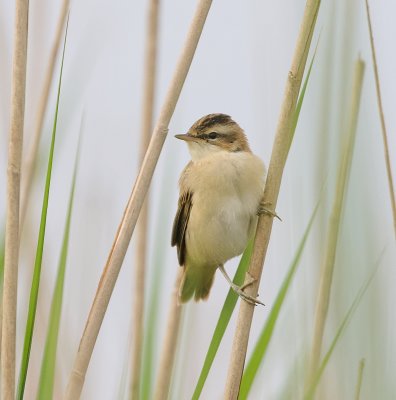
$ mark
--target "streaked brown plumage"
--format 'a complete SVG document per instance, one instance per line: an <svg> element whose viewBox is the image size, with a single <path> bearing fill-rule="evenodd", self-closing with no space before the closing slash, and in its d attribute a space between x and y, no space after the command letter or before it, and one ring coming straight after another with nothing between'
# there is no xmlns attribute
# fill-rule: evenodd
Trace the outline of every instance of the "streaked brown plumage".
<svg viewBox="0 0 396 400"><path fill-rule="evenodd" d="M206 299L209 294L217 268L222 266L225 262L243 252L256 224L257 214L264 185L265 169L262 161L251 152L244 131L226 114L210 114L196 121L185 135L176 135L177 138L184 140L188 143L192 159L182 172L179 183L180 187L180 195L172 233L172 246L177 246L179 264L184 267L184 274L180 289L180 301L185 302L194 296L195 300Z"/></svg>

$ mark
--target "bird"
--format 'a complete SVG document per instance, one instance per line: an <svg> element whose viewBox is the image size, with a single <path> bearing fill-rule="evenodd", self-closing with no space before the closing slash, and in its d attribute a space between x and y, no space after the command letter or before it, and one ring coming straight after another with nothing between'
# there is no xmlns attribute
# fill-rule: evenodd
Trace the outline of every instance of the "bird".
<svg viewBox="0 0 396 400"><path fill-rule="evenodd" d="M197 120L185 134L174 135L187 143L191 159L183 170L179 180L180 191L177 210L172 228L171 245L177 247L178 261L183 270L178 297L180 303L185 303L194 297L195 301L206 300L209 296L217 268L221 271L232 288L238 295L251 304L263 304L258 299L246 294L243 290L250 282L241 287L234 284L223 267L227 261L243 253L256 228L259 214L264 213L277 216L267 205L262 203L262 198L266 175L266 168L262 160L252 153L244 131L229 115L217 113L207 115Z"/></svg>

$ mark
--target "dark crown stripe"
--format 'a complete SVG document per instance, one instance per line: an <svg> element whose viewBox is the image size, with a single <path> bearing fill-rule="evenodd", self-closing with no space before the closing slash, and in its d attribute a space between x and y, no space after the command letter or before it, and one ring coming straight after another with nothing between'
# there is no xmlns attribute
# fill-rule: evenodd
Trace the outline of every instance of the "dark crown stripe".
<svg viewBox="0 0 396 400"><path fill-rule="evenodd" d="M218 124L229 124L233 123L231 117L225 114L210 114L200 120L198 126L197 125L197 130L205 130L209 128Z"/></svg>

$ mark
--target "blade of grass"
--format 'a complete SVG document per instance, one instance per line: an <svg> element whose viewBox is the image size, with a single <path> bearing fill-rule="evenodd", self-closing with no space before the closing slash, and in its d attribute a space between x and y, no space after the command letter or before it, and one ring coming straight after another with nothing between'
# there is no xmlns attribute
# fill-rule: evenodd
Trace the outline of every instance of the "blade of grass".
<svg viewBox="0 0 396 400"><path fill-rule="evenodd" d="M292 120L291 135L291 140L293 139L299 118L304 99L309 80L316 55L319 43L319 39L318 39L313 56L312 57L304 82L299 94L296 106Z"/></svg>
<svg viewBox="0 0 396 400"><path fill-rule="evenodd" d="M287 80L279 120L277 127L262 201L275 209L280 189L284 169L292 141L292 134L293 120L304 71L320 5L320 0L307 0L291 66ZM224 398L236 400L238 396L246 355L252 320L255 307L247 302L241 302L235 332L225 388ZM246 293L250 296L256 297L257 295L272 228L273 216L268 214L259 216L251 260L248 271L245 277L245 284L249 278L254 278L254 283L246 288Z"/></svg>
<svg viewBox="0 0 396 400"><path fill-rule="evenodd" d="M359 363L358 373L358 377L356 387L355 396L355 400L359 400L360 398L361 389L362 385L363 375L365 364L365 360L366 359L362 358Z"/></svg>
<svg viewBox="0 0 396 400"><path fill-rule="evenodd" d="M10 129L8 151L6 212L5 245L4 274L2 337L1 348L1 396L2 400L14 400L15 394L15 358L16 336L16 319L19 245L20 235L20 186L25 104L26 76L29 0L15 0L14 40L12 74Z"/></svg>
<svg viewBox="0 0 396 400"><path fill-rule="evenodd" d="M382 257L383 251L375 267L358 292L355 297L352 303L340 325L334 337L328 350L322 360L317 371L312 380L310 385L305 393L304 400L313 400L316 389L319 383L324 371L335 348L338 343L341 336L350 322L363 297L371 283L377 272L379 268Z"/></svg>
<svg viewBox="0 0 396 400"><path fill-rule="evenodd" d="M366 7L369 31L370 38L370 42L372 54L372 59L374 70L375 81L379 114L380 118L383 142L384 150L384 154L389 188L391 205L393 217L394 232L396 236L396 201L391 167L387 134L384 113L383 109L382 100L376 56L372 27L369 7L368 0L365 0Z"/></svg>
<svg viewBox="0 0 396 400"><path fill-rule="evenodd" d="M54 73L57 58L57 54L62 42L62 35L68 13L70 0L63 0L56 30L54 41L52 46L48 64L46 70L45 79L41 94L39 99L33 135L26 159L22 167L23 174L22 189L21 211L20 214L20 227L23 228L29 201L38 155L39 144L43 129L44 119Z"/></svg>
<svg viewBox="0 0 396 400"><path fill-rule="evenodd" d="M212 337L196 387L192 396L192 400L198 400L200 396L206 380L213 362L230 320L238 299L238 295L230 287ZM246 249L243 254L234 277L233 282L238 286L242 285L244 277L248 267L253 247L253 241L250 241Z"/></svg>
<svg viewBox="0 0 396 400"><path fill-rule="evenodd" d="M234 291L230 289L225 301L208 350L192 399L197 400L201 393L218 349L234 310L237 302L237 296ZM244 277L248 267L253 246L253 241L251 241L243 254L235 275L233 282L239 286L242 285ZM316 53L316 48L313 56L298 99L293 120L292 129L291 133L293 137L302 106L306 90Z"/></svg>
<svg viewBox="0 0 396 400"><path fill-rule="evenodd" d="M41 400L53 398L53 392L55 372L57 349L58 338L61 315L63 299L63 293L69 243L71 220L72 215L76 180L79 162L80 146L80 140L79 140L75 162L70 193L62 244L54 292L52 299L48 328L41 369L37 398ZM80 139L81 137L81 127L80 129ZM83 126L83 120L80 125Z"/></svg>
<svg viewBox="0 0 396 400"><path fill-rule="evenodd" d="M242 378L240 391L238 399L243 400L247 398L258 370L264 358L274 330L281 309L298 266L307 240L319 206L318 202L313 212L296 252L287 274L278 293L270 313L258 339L249 361L248 362Z"/></svg>
<svg viewBox="0 0 396 400"><path fill-rule="evenodd" d="M307 377L306 376L305 388L310 387L311 381L315 375L319 364L321 350L325 324L329 305L332 282L338 239L341 223L341 215L347 190L349 173L351 166L356 133L361 92L364 73L364 62L359 58L355 64L354 78L350 103L349 119L346 140L339 165L336 187L331 214L329 221L326 248L323 259L322 267L317 298L314 322L314 330Z"/></svg>
<svg viewBox="0 0 396 400"><path fill-rule="evenodd" d="M99 331L117 279L138 218L165 140L168 132L168 126L174 111L190 67L208 14L213 0L200 0L197 5L196 11L192 20L186 40L179 59L151 138L151 140L130 197L128 201L100 280L79 346L66 390L65 400L75 400L80 397L86 374Z"/></svg>
<svg viewBox="0 0 396 400"><path fill-rule="evenodd" d="M35 320L40 280L42 259L43 253L46 225L52 169L54 151L56 134L60 95L63 69L63 65L66 45L68 22L67 22L63 48L62 58L59 79L55 114L48 163L46 179L44 192L39 232L34 269L30 294L29 305L21 363L17 393L17 399L22 400L23 398L29 361Z"/></svg>

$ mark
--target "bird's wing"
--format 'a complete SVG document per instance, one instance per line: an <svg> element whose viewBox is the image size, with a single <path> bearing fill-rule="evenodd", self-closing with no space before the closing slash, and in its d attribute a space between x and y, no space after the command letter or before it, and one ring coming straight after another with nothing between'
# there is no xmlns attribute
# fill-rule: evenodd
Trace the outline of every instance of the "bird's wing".
<svg viewBox="0 0 396 400"><path fill-rule="evenodd" d="M179 265L183 266L185 262L186 254L186 234L188 223L189 218L192 206L192 198L193 196L191 191L184 191L179 198L178 205L178 209L174 220L172 232L171 245L173 246L177 245L177 253L178 257Z"/></svg>

